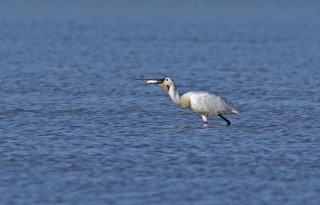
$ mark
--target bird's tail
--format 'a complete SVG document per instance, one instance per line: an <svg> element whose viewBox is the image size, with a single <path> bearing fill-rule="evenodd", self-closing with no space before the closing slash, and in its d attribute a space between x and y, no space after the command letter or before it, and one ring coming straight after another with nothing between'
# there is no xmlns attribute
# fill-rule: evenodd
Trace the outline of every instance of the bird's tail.
<svg viewBox="0 0 320 205"><path fill-rule="evenodd" d="M241 114L243 112L241 108L237 105L236 105L233 103L229 101L228 102L228 106L229 104L232 113L235 114Z"/></svg>

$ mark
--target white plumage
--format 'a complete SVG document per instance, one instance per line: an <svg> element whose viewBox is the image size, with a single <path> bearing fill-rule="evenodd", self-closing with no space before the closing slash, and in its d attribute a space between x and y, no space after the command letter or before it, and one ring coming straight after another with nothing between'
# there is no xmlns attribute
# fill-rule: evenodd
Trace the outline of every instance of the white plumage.
<svg viewBox="0 0 320 205"><path fill-rule="evenodd" d="M193 111L200 114L207 125L208 120L208 116L212 115L216 115L220 117L226 121L228 126L232 123L226 118L222 115L235 114L240 114L240 109L231 102L222 98L219 96L212 93L206 92L198 92L194 91L188 92L181 96L180 96L175 84L171 78L166 77L166 78L158 80L153 81L148 84L157 84L167 91L173 101L179 105L184 108L189 108Z"/></svg>

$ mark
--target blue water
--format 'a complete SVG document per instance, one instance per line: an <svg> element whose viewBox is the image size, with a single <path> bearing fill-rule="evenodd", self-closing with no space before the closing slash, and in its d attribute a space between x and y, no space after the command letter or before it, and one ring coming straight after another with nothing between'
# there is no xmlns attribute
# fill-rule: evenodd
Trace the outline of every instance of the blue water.
<svg viewBox="0 0 320 205"><path fill-rule="evenodd" d="M0 7L0 204L9 204L205 204L320 204L320 126L319 122L320 108L320 4L317 0L270 1L236 0L218 1L194 0L136 1L123 0L119 1L82 0L78 1L2 0ZM165 91L154 85L146 85L132 79L139 78L141 73L148 78L159 78L170 76L176 83L181 93L193 90L213 92L239 105L245 111L240 115L227 116L232 123L228 128L219 117L209 116L209 125L204 127L200 115L179 107L173 103Z"/></svg>

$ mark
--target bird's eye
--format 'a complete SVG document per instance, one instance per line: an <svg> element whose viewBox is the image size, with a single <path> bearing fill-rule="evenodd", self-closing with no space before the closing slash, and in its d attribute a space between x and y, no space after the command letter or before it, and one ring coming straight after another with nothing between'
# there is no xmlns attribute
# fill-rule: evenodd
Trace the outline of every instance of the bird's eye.
<svg viewBox="0 0 320 205"><path fill-rule="evenodd" d="M165 80L168 81L168 79Z"/></svg>

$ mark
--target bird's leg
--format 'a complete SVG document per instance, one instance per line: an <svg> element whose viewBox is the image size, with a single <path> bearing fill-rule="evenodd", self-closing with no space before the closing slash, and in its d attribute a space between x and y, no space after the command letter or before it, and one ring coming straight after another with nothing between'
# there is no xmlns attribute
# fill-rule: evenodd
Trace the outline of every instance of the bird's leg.
<svg viewBox="0 0 320 205"><path fill-rule="evenodd" d="M217 115L227 122L227 126L230 126L231 124L231 122L226 118L220 114Z"/></svg>
<svg viewBox="0 0 320 205"><path fill-rule="evenodd" d="M204 115L201 115L203 120L205 124L208 124L208 116Z"/></svg>

